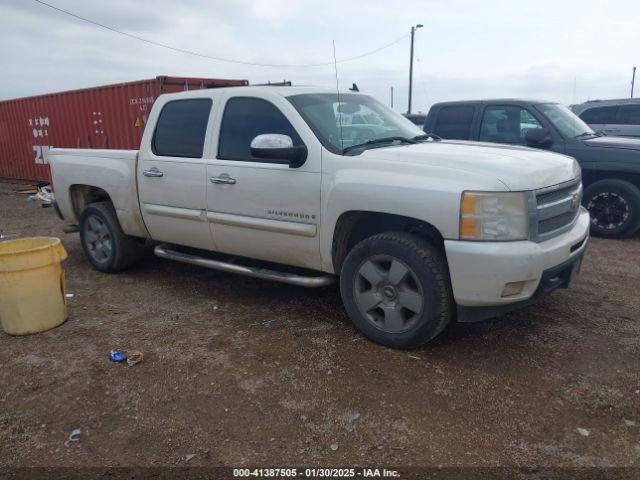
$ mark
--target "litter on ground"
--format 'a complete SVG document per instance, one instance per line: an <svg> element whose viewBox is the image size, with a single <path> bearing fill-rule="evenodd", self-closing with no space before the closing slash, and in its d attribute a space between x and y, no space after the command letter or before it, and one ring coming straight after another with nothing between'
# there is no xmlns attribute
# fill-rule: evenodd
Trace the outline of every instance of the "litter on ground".
<svg viewBox="0 0 640 480"><path fill-rule="evenodd" d="M143 362L144 356L143 352L137 351L127 351L126 354L126 361L128 365L129 366L133 366L139 363Z"/></svg>
<svg viewBox="0 0 640 480"><path fill-rule="evenodd" d="M125 352L121 351L113 350L111 350L108 357L111 362L117 363L121 363L126 361L127 360L127 356Z"/></svg>
<svg viewBox="0 0 640 480"><path fill-rule="evenodd" d="M68 447L71 442L79 442L81 437L81 430L82 429L79 428L72 430L68 437L67 442L66 440L64 445Z"/></svg>

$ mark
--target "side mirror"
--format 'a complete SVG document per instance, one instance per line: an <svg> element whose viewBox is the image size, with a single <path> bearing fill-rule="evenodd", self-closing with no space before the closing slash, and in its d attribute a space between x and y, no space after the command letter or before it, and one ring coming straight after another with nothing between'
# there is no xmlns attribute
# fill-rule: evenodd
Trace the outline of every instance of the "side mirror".
<svg viewBox="0 0 640 480"><path fill-rule="evenodd" d="M306 146L294 146L291 137L281 134L262 134L255 137L250 144L250 150L253 157L275 160L280 160L288 163L291 168L297 168L304 164L306 160L308 152Z"/></svg>
<svg viewBox="0 0 640 480"><path fill-rule="evenodd" d="M547 149L551 147L553 143L553 139L549 130L545 128L535 128L527 130L525 137L525 141L528 147Z"/></svg>

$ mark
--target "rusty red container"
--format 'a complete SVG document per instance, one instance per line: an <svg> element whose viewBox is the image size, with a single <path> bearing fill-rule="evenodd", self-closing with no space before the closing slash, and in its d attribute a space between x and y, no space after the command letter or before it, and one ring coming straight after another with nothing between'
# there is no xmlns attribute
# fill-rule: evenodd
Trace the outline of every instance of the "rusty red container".
<svg viewBox="0 0 640 480"><path fill-rule="evenodd" d="M151 79L55 93L4 101L0 101L0 178L33 181L50 181L50 172L45 152L51 147L68 148L92 148L137 149L152 105L160 94L197 89L248 85L247 80L237 80L159 76Z"/></svg>

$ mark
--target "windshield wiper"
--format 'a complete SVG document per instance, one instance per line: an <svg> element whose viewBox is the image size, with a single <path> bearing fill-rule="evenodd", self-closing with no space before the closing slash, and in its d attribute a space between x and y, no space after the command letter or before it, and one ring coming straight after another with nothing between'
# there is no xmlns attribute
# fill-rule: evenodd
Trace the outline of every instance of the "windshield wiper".
<svg viewBox="0 0 640 480"><path fill-rule="evenodd" d="M403 137L399 136L394 136L390 137L386 137L374 139L360 144L353 145L343 148L343 153L346 153L352 150L359 148L365 148L372 145L388 143L399 142L409 144L414 144L418 142L416 140Z"/></svg>
<svg viewBox="0 0 640 480"><path fill-rule="evenodd" d="M443 139L439 136L433 133L428 133L426 134L418 135L414 137L413 138L414 141L426 141L430 139L434 141L439 141Z"/></svg>
<svg viewBox="0 0 640 480"><path fill-rule="evenodd" d="M581 137L590 136L599 136L594 132L584 132L574 136L574 139L583 138Z"/></svg>

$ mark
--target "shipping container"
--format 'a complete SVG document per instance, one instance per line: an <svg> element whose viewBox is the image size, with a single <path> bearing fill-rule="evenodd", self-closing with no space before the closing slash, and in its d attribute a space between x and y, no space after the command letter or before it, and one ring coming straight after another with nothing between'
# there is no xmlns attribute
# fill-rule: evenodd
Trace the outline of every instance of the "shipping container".
<svg viewBox="0 0 640 480"><path fill-rule="evenodd" d="M46 153L50 147L71 148L93 148L138 149L149 111L159 94L198 89L248 85L248 81L204 78L187 78L160 76L151 79L55 93L4 101L0 101L0 178L33 181L50 181L50 174Z"/></svg>

